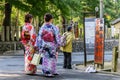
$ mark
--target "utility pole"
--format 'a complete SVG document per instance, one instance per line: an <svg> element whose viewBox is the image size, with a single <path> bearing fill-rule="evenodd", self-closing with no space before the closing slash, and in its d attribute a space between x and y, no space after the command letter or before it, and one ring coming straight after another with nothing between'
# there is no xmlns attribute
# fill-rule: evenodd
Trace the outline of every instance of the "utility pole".
<svg viewBox="0 0 120 80"><path fill-rule="evenodd" d="M100 0L100 18L103 18L103 0Z"/></svg>
<svg viewBox="0 0 120 80"><path fill-rule="evenodd" d="M100 0L100 18L102 21L103 15L103 0ZM103 65L102 63L101 68L104 68L104 57L103 59ZM103 53L103 58L104 56L104 51ZM104 35L105 37L105 33L104 31ZM105 27L104 30L105 32ZM104 44L103 43L103 45L104 45Z"/></svg>
<svg viewBox="0 0 120 80"><path fill-rule="evenodd" d="M117 72L120 72L120 27L119 29L119 44L118 49L118 53L117 66Z"/></svg>

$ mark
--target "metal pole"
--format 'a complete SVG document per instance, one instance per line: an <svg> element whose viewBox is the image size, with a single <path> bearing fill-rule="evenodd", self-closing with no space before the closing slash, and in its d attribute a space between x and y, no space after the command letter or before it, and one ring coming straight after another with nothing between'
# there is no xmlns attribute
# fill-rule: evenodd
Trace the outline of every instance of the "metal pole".
<svg viewBox="0 0 120 80"><path fill-rule="evenodd" d="M85 63L87 63L87 59L86 50L86 45L85 41L86 43L85 38L85 13L83 13L83 21L84 33L84 66L88 65Z"/></svg>
<svg viewBox="0 0 120 80"><path fill-rule="evenodd" d="M103 0L100 0L100 18L103 18Z"/></svg>

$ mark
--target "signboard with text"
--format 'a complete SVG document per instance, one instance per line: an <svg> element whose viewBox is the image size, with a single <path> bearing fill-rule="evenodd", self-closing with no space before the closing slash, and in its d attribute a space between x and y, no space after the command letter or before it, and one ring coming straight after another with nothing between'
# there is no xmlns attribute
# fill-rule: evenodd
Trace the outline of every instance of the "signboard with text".
<svg viewBox="0 0 120 80"><path fill-rule="evenodd" d="M85 38L86 52L88 54L94 54L95 40L95 19L97 18L85 18ZM94 59L94 58L93 57L93 59Z"/></svg>
<svg viewBox="0 0 120 80"><path fill-rule="evenodd" d="M94 59L94 63L99 64L103 64L104 60L104 19L102 18L103 19L97 18L95 21L96 26L95 31L95 52Z"/></svg>

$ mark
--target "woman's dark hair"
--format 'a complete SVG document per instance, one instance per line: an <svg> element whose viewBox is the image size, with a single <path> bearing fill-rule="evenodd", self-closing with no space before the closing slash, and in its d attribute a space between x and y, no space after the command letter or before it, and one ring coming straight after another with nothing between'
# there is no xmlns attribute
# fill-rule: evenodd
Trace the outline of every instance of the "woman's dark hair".
<svg viewBox="0 0 120 80"><path fill-rule="evenodd" d="M53 17L50 13L46 13L44 16L45 21L48 22L52 19L53 19Z"/></svg>
<svg viewBox="0 0 120 80"><path fill-rule="evenodd" d="M30 23L30 19L32 19L34 17L30 14L26 14L25 17L25 22L26 22Z"/></svg>
<svg viewBox="0 0 120 80"><path fill-rule="evenodd" d="M68 32L71 31L72 27L70 26L68 26L67 29Z"/></svg>

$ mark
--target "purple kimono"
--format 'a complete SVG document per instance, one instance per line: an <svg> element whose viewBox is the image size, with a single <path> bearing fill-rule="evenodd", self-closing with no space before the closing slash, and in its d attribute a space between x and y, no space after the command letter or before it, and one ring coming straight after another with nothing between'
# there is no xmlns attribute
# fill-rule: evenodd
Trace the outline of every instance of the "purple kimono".
<svg viewBox="0 0 120 80"><path fill-rule="evenodd" d="M36 46L38 47L40 52L43 56L42 69L43 73L45 74L49 73L47 74L55 74L56 72L56 61L57 63L56 56L57 53L56 50L59 46L60 44L60 36L58 28L52 24L50 24L44 23L40 29L39 32L36 42Z"/></svg>

